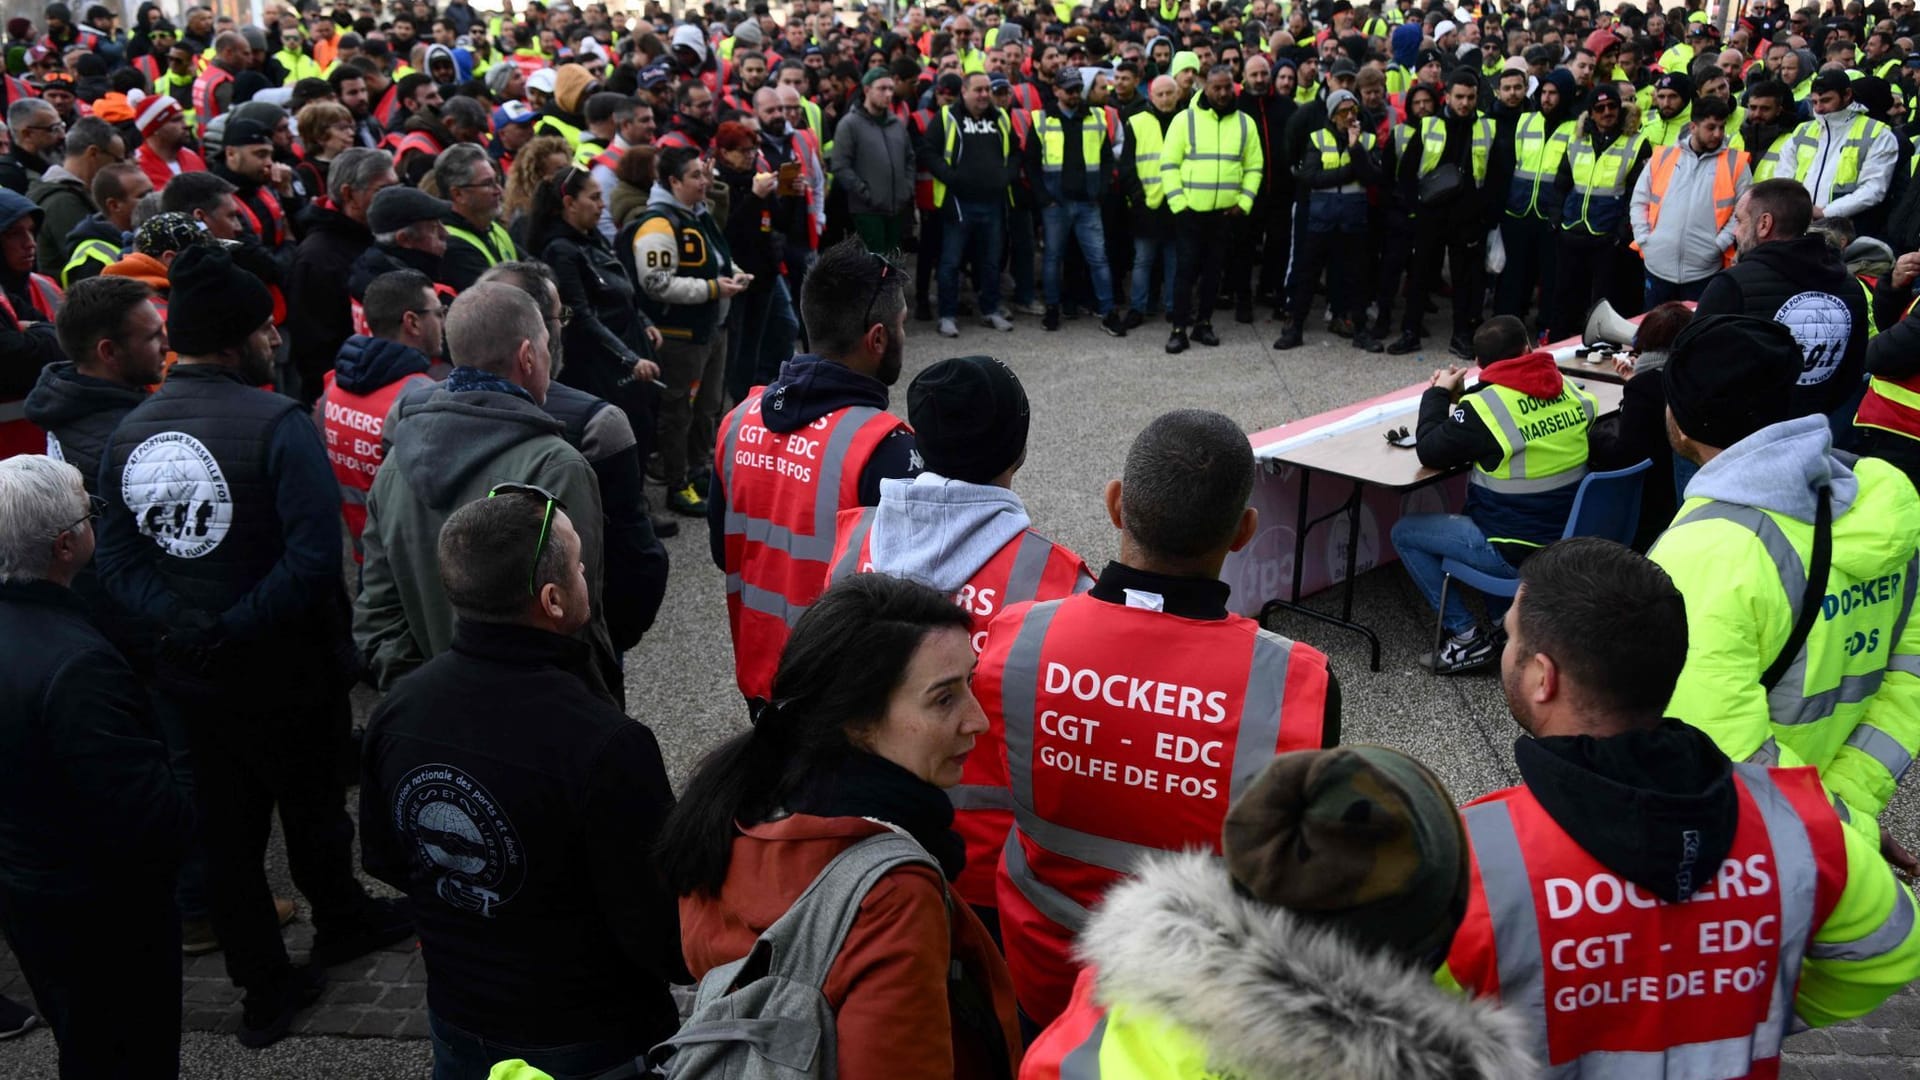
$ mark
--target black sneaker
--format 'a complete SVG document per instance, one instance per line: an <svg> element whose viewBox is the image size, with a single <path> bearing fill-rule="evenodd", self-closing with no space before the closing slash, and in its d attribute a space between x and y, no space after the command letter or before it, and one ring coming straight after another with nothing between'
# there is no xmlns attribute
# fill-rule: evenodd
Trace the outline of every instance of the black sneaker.
<svg viewBox="0 0 1920 1080"><path fill-rule="evenodd" d="M1215 334L1210 324L1202 322L1194 326L1189 335L1193 342L1210 347L1219 346L1220 340Z"/></svg>
<svg viewBox="0 0 1920 1080"><path fill-rule="evenodd" d="M1116 337L1124 337L1127 331L1124 321L1124 317L1120 309L1115 308L1102 318L1100 323L1101 327L1108 335Z"/></svg>
<svg viewBox="0 0 1920 1080"><path fill-rule="evenodd" d="M1475 630L1466 635L1454 635L1444 643L1438 655L1426 654L1421 659L1422 666L1427 667L1437 676L1447 676L1466 673L1487 667L1498 662L1503 644L1494 633Z"/></svg>
<svg viewBox="0 0 1920 1080"><path fill-rule="evenodd" d="M350 961L366 954L412 938L415 932L415 925L403 901L396 899L371 899L355 922L344 927L331 927L316 929L309 962L313 968L322 969Z"/></svg>
<svg viewBox="0 0 1920 1080"><path fill-rule="evenodd" d="M1299 347L1303 344L1303 336L1297 326L1288 326L1274 343L1273 348L1277 350L1288 350Z"/></svg>
<svg viewBox="0 0 1920 1080"><path fill-rule="evenodd" d="M1043 329L1050 332L1059 330L1061 319L1061 309L1055 305L1048 305L1043 318Z"/></svg>
<svg viewBox="0 0 1920 1080"><path fill-rule="evenodd" d="M1141 312L1130 308L1125 314L1122 323L1122 329L1131 331L1144 324L1144 318Z"/></svg>
<svg viewBox="0 0 1920 1080"><path fill-rule="evenodd" d="M1169 354L1181 354L1189 348L1189 341L1186 330L1180 327L1174 327L1165 346L1165 351Z"/></svg>
<svg viewBox="0 0 1920 1080"><path fill-rule="evenodd" d="M1469 338L1459 335L1454 335L1449 342L1449 351L1456 357L1471 361L1474 356L1472 343Z"/></svg>
<svg viewBox="0 0 1920 1080"><path fill-rule="evenodd" d="M1353 347L1358 350L1373 354L1383 353L1386 346L1364 329L1357 329L1352 341Z"/></svg>
<svg viewBox="0 0 1920 1080"><path fill-rule="evenodd" d="M656 537L663 539L674 537L679 533L680 527L678 522L670 518L650 515L650 520Z"/></svg>
<svg viewBox="0 0 1920 1080"><path fill-rule="evenodd" d="M279 985L269 990L249 990L244 1001L242 1023L237 1035L239 1042L250 1049L260 1049L275 1043L287 1034L294 1014L318 1001L326 982L325 971L310 965L289 969Z"/></svg>
<svg viewBox="0 0 1920 1080"><path fill-rule="evenodd" d="M1411 332L1403 332L1398 339L1386 346L1386 352L1393 355L1404 355L1416 352L1421 348L1421 340L1418 335Z"/></svg>
<svg viewBox="0 0 1920 1080"><path fill-rule="evenodd" d="M0 997L0 1039L10 1039L24 1034L37 1026L40 1022L33 1010L9 998Z"/></svg>

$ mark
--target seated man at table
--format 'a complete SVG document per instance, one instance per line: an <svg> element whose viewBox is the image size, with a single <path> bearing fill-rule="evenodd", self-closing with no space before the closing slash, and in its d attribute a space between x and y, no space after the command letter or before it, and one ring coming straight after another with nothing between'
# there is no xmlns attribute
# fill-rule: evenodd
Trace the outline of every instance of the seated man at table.
<svg viewBox="0 0 1920 1080"><path fill-rule="evenodd" d="M1516 579L1523 558L1562 535L1579 483L1587 472L1588 433L1596 414L1595 398L1563 377L1549 353L1529 350L1529 338L1521 321L1511 316L1497 316L1481 326L1472 339L1480 379L1470 390L1466 386L1467 369L1456 365L1436 371L1420 403L1416 452L1423 467L1445 470L1473 467L1462 514L1416 514L1399 519L1392 531L1392 543L1416 586L1431 606L1439 606L1443 561L1450 558L1487 574ZM1421 660L1438 675L1450 675L1490 666L1499 660L1501 632L1477 624L1458 588L1449 590L1441 621L1447 638L1439 651ZM1505 606L1490 619L1496 628Z"/></svg>

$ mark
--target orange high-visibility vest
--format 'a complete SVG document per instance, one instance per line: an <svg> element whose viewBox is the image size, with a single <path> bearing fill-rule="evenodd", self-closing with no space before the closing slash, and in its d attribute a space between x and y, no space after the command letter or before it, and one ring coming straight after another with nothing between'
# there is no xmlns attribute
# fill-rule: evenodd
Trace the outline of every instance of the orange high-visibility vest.
<svg viewBox="0 0 1920 1080"><path fill-rule="evenodd" d="M1746 153L1735 149L1723 149L1721 166L1714 173L1714 212L1716 234L1730 220L1737 198L1737 180L1748 159ZM1648 164L1650 196L1647 212L1650 232L1657 224L1665 192L1676 168L1681 147L1675 144L1655 147ZM1735 256L1734 251L1730 249L1723 253L1723 265L1731 265ZM1629 245L1636 253L1641 249L1637 241Z"/></svg>
<svg viewBox="0 0 1920 1080"><path fill-rule="evenodd" d="M1094 581L1090 570L1078 555L1029 529L996 552L954 596L954 602L969 614L976 656L985 646L987 626L995 614L1019 603L1063 598L1087 590ZM955 809L954 828L967 846L966 868L951 887L964 900L979 907L996 907L996 864L1014 822L1001 731L995 727L979 736L964 766L960 784L946 792ZM841 511L838 520L838 534L828 584L874 569L870 546L875 509L862 507Z"/></svg>

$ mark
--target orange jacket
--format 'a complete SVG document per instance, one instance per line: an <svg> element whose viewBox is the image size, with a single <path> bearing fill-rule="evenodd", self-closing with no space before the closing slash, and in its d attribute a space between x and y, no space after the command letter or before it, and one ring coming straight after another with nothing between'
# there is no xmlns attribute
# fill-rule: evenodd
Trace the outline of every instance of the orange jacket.
<svg viewBox="0 0 1920 1080"><path fill-rule="evenodd" d="M933 869L916 865L889 872L869 893L823 988L835 1013L839 1080L880 1080L989 1077L1000 1071L990 1068L978 1035L960 1030L946 1003L949 959L957 955L974 982L991 996L1010 1058L1008 1075L1018 1074L1020 1038L1010 976L988 932L966 903L955 901L950 922ZM798 815L742 830L733 843L727 879L718 896L687 896L680 899L681 935L688 969L696 976L746 955L757 936L781 916L836 854L887 827L865 818Z"/></svg>

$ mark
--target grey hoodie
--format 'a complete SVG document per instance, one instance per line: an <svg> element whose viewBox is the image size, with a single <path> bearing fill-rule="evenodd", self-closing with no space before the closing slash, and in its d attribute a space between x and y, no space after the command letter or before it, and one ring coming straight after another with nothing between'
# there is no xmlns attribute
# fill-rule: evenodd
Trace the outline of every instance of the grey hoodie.
<svg viewBox="0 0 1920 1080"><path fill-rule="evenodd" d="M1668 282L1689 283L1709 278L1723 267L1723 253L1733 247L1735 222L1730 215L1724 228L1715 226L1715 190L1716 178L1725 167L1725 158L1736 151L1725 145L1712 154L1700 155L1694 150L1690 136L1678 139L1676 161L1661 201L1661 211L1657 229L1648 226L1654 169L1643 169L1632 193L1630 217L1635 242L1639 244L1647 272ZM1735 183L1736 198L1751 185L1751 167L1743 167Z"/></svg>
<svg viewBox="0 0 1920 1080"><path fill-rule="evenodd" d="M390 446L368 494L361 591L354 609L354 642L380 689L451 646L455 617L441 584L437 560L439 530L455 509L485 497L493 486L510 481L536 485L556 495L580 537L594 620L582 634L594 647L596 667L617 679L617 661L602 614L603 512L596 475L584 457L563 439L563 425L529 400L504 392L435 390L403 397L384 436ZM600 690L616 697L613 681Z"/></svg>
<svg viewBox="0 0 1920 1080"><path fill-rule="evenodd" d="M1821 483L1830 483L1835 534L1835 566L1840 565L1840 522L1858 494L1859 485L1850 467L1857 458L1832 450L1830 426L1825 416L1809 415L1768 426L1728 448L1705 465L1687 485L1687 497L1709 499L1783 514L1798 521L1812 523L1816 515L1816 490Z"/></svg>
<svg viewBox="0 0 1920 1080"><path fill-rule="evenodd" d="M1202 852L1154 854L1109 893L1081 936L1078 953L1095 970L1097 999L1109 1008L1123 1005L1134 1022L1171 1021L1205 1046L1210 1069L1247 1080L1521 1080L1539 1075L1528 1051L1528 1026L1517 1013L1443 990L1428 973L1364 949L1341 935L1241 894L1215 858Z"/></svg>
<svg viewBox="0 0 1920 1080"><path fill-rule="evenodd" d="M1029 528L1030 519L1019 496L1009 489L949 479L929 471L910 479L884 479L868 543L875 571L920 582L943 593L953 593L968 582L998 551Z"/></svg>

